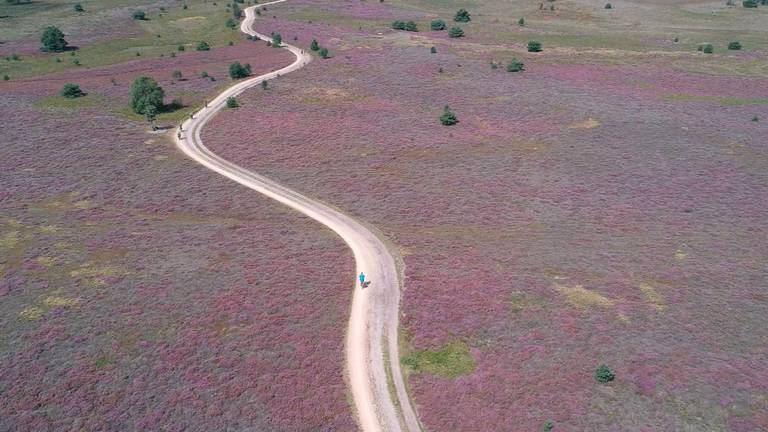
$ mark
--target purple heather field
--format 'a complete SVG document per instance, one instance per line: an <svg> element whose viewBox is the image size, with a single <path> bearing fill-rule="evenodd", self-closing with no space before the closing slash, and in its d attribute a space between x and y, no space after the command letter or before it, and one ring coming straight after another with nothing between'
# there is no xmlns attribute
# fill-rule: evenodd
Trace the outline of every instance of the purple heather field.
<svg viewBox="0 0 768 432"><path fill-rule="evenodd" d="M291 18L302 14L297 6L282 20L280 14L262 30L275 30L330 47L333 57L272 82L269 90L253 90L241 97L242 108L219 115L202 134L207 145L219 154L342 209L375 226L398 245L406 263L402 323L414 349L437 349L456 340L468 344L476 366L471 373L451 379L420 372L410 375L410 387L425 427L433 431L536 430L549 418L558 430L724 430L750 432L768 429L768 330L764 324L768 311L768 229L768 128L751 117L765 113L768 79L687 72L659 60L637 65L610 61L596 64L536 54L516 53L526 64L526 72L515 74L489 67L489 60L505 61L494 51L468 50L466 44L433 37L428 33L404 36L387 30L384 35ZM592 373L601 362L612 366L618 378L608 386L595 383ZM442 127L437 119L447 103L461 121L453 127Z"/></svg>
<svg viewBox="0 0 768 432"><path fill-rule="evenodd" d="M49 96L63 85L60 77L48 77L35 85L18 81L0 84L0 114L23 121L1 123L0 161L0 431L154 430L159 431L313 431L354 429L343 379L343 342L354 261L339 238L318 225L183 158L166 136L149 134L145 123L128 120L117 113L126 102L131 73L118 74L118 85L111 84L106 70L92 70L89 77L78 81L89 94L74 107L58 107ZM227 52L232 59L235 46L178 57L166 68L205 66L225 81ZM218 83L197 79L170 84L170 74L146 65L132 69L136 73L156 73L169 96L210 94ZM266 72L291 60L289 54L260 45L250 53L255 73Z"/></svg>

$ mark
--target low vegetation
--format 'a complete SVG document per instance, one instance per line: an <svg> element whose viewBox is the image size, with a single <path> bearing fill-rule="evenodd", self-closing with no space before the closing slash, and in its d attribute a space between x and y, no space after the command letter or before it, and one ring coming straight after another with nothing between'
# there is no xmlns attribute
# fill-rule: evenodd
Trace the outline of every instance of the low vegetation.
<svg viewBox="0 0 768 432"><path fill-rule="evenodd" d="M41 38L41 45L42 43L41 51L48 52L62 52L66 50L68 45L61 30L54 26L48 26L43 31Z"/></svg>
<svg viewBox="0 0 768 432"><path fill-rule="evenodd" d="M81 89L79 85L71 83L66 83L60 91L60 96L67 98L72 99L80 97L85 96L85 94Z"/></svg>
<svg viewBox="0 0 768 432"><path fill-rule="evenodd" d="M600 364L596 369L594 375L595 380L599 383L604 384L613 381L615 378L615 374L606 364Z"/></svg>
<svg viewBox="0 0 768 432"><path fill-rule="evenodd" d="M465 9L461 7L456 13L454 17L454 21L457 22L467 22L471 21L470 13Z"/></svg>
<svg viewBox="0 0 768 432"><path fill-rule="evenodd" d="M442 125L447 126L451 126L459 123L457 116L451 111L448 105L445 105L443 111L440 117L440 121Z"/></svg>
<svg viewBox="0 0 768 432"><path fill-rule="evenodd" d="M229 74L230 78L235 79L239 79L247 77L251 74L251 68L250 64L246 63L247 64L242 64L239 62L235 62L229 65Z"/></svg>
<svg viewBox="0 0 768 432"><path fill-rule="evenodd" d="M406 366L414 373L427 373L446 378L454 378L472 373L475 369L475 362L466 343L455 341L446 344L438 350L422 350L416 351L402 358L401 363Z"/></svg>

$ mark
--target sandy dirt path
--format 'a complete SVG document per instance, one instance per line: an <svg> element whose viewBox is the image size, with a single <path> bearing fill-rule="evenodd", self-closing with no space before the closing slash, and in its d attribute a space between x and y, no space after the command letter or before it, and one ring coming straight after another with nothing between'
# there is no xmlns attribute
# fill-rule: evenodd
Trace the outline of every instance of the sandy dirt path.
<svg viewBox="0 0 768 432"><path fill-rule="evenodd" d="M282 203L314 219L337 233L352 250L356 263L356 274L349 277L354 289L346 343L346 366L348 381L360 429L366 432L391 431L418 432L421 428L407 393L400 368L398 349L398 314L400 294L400 284L395 259L383 242L373 233L360 223L330 207L219 157L204 146L200 137L203 126L224 107L227 99L277 76L287 74L312 62L312 56L301 49L287 44L282 45L297 57L293 63L279 70L242 81L228 88L182 124L180 133L175 132L175 143L187 156L214 171ZM252 27L256 17L254 6L244 10L246 17L240 26L243 32L266 41L272 37L255 32ZM355 276L363 271L372 284L363 290ZM258 5L259 7L284 2L279 0Z"/></svg>

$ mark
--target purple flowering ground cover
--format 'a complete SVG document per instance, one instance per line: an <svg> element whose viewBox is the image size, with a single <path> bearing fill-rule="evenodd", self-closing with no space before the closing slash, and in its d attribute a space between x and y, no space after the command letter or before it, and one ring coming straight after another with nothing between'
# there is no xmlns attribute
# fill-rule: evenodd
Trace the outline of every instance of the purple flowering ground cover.
<svg viewBox="0 0 768 432"><path fill-rule="evenodd" d="M334 56L241 96L242 108L216 117L202 135L207 145L219 154L341 208L375 226L398 245L405 260L403 331L414 353L466 345L472 358L468 369L453 375L412 370L408 383L427 431L539 430L548 418L557 430L722 430L752 432L768 429L768 327L768 248L766 222L768 195L768 146L765 112L768 81L752 63L734 67L731 53L696 59L693 55L591 54L575 57L564 49L530 55L514 47L482 46L482 38L457 42L425 31L406 35L382 27L367 33L368 19L361 6L348 16L324 17L306 1L285 9L271 8L276 17L263 30L295 28L301 42L316 37ZM616 370L616 380L604 386L595 382L593 372L601 362ZM437 119L447 103L461 121L454 127L442 127ZM503 68L513 54L525 62L524 73L508 74ZM716 73L701 73L699 61ZM490 60L502 62L500 69L490 69ZM250 122L254 127L244 131L236 126ZM751 51L753 56L765 58L765 51ZM395 8L383 20L400 15Z"/></svg>
<svg viewBox="0 0 768 432"><path fill-rule="evenodd" d="M313 222L223 178L184 158L165 135L148 133L146 124L121 115L132 74L157 72L157 65L130 64L114 85L108 79L120 71L107 68L76 77L89 96L67 103L50 96L73 77L51 77L33 82L12 81L0 84L0 114L7 119L0 126L0 355L0 431L230 431L310 431L355 429L343 379L343 345L348 309L353 259L339 238ZM232 59L238 46L202 53L187 53L164 63L168 69L206 66L220 81L192 80L170 84L170 74L157 75L169 99L182 95L210 96L226 79L226 54ZM260 44L250 52L245 48L255 73L267 72L291 57Z"/></svg>

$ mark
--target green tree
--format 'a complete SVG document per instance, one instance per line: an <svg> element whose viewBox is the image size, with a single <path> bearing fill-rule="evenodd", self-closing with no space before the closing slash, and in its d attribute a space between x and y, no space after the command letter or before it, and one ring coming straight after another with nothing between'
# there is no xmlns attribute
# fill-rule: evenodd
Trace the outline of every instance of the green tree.
<svg viewBox="0 0 768 432"><path fill-rule="evenodd" d="M394 20L391 26L393 29L400 30L405 30L406 23L402 21L396 20L395 22Z"/></svg>
<svg viewBox="0 0 768 432"><path fill-rule="evenodd" d="M431 30L438 31L445 30L446 26L446 22L441 19L437 19L432 21L431 20L430 26Z"/></svg>
<svg viewBox="0 0 768 432"><path fill-rule="evenodd" d="M233 16L235 19L239 19L242 15L242 11L241 10L237 3L238 2L233 2L232 5L232 12Z"/></svg>
<svg viewBox="0 0 768 432"><path fill-rule="evenodd" d="M707 43L699 46L699 51L701 51L706 54L710 54L713 53L714 49L712 44Z"/></svg>
<svg viewBox="0 0 768 432"><path fill-rule="evenodd" d="M741 50L742 48L742 46L740 42L738 41L731 41L733 42L729 42L728 47L729 50Z"/></svg>
<svg viewBox="0 0 768 432"><path fill-rule="evenodd" d="M606 364L601 364L596 368L594 375L595 380L599 383L605 384L615 379L615 374Z"/></svg>
<svg viewBox="0 0 768 432"><path fill-rule="evenodd" d="M459 27L453 27L449 30L448 34L450 38L456 38L463 37L464 35L464 31Z"/></svg>
<svg viewBox="0 0 768 432"><path fill-rule="evenodd" d="M243 65L239 62L235 62L229 65L229 74L232 79L238 79L248 77L251 73L251 66L248 64Z"/></svg>
<svg viewBox="0 0 768 432"><path fill-rule="evenodd" d="M43 31L41 38L41 43L42 45L41 50L44 52L61 52L67 49L67 43L61 30L54 26L48 26Z"/></svg>
<svg viewBox="0 0 768 432"><path fill-rule="evenodd" d="M235 108L239 107L239 105L235 97L228 97L226 101L226 104L227 108Z"/></svg>
<svg viewBox="0 0 768 432"><path fill-rule="evenodd" d="M135 113L144 115L151 114L156 115L163 106L164 91L155 80L147 76L140 76L134 80L131 86L131 108Z"/></svg>
<svg viewBox="0 0 768 432"><path fill-rule="evenodd" d="M528 42L527 47L528 52L541 52L542 50L542 45L539 41L533 40Z"/></svg>
<svg viewBox="0 0 768 432"><path fill-rule="evenodd" d="M456 13L454 17L454 21L459 22L467 22L471 21L470 15L468 11L466 9L462 8L456 12Z"/></svg>
<svg viewBox="0 0 768 432"><path fill-rule="evenodd" d="M146 20L146 15L145 11L141 10L137 10L133 12L132 17L135 20Z"/></svg>
<svg viewBox="0 0 768 432"><path fill-rule="evenodd" d="M403 28L407 31L416 32L418 32L418 28L416 23L413 21L409 21L405 23L405 28Z"/></svg>
<svg viewBox="0 0 768 432"><path fill-rule="evenodd" d="M266 90L268 88L268 84L267 80L263 80L261 83L261 86L263 90Z"/></svg>
<svg viewBox="0 0 768 432"><path fill-rule="evenodd" d="M272 36L272 46L275 47L280 47L282 43L282 38L280 34L281 33L273 33Z"/></svg>
<svg viewBox="0 0 768 432"><path fill-rule="evenodd" d="M554 427L554 425L553 421L549 420L546 420L543 424L541 430L541 432L551 432Z"/></svg>
<svg viewBox="0 0 768 432"><path fill-rule="evenodd" d="M446 105L442 114L440 117L440 121L442 125L449 126L457 124L459 122L456 116L450 109L448 105Z"/></svg>
<svg viewBox="0 0 768 432"><path fill-rule="evenodd" d="M520 18L518 21L518 25L520 26L524 26L525 24L525 20L524 18Z"/></svg>
<svg viewBox="0 0 768 432"><path fill-rule="evenodd" d="M237 21L236 21L232 18L228 18L225 23L225 26L231 29L235 29L237 26Z"/></svg>
<svg viewBox="0 0 768 432"><path fill-rule="evenodd" d="M65 83L59 94L63 97L68 98L76 98L81 97L86 95L77 84L69 83Z"/></svg>
<svg viewBox="0 0 768 432"><path fill-rule="evenodd" d="M313 51L317 51L321 48L320 47L316 39L313 39L310 45L310 49Z"/></svg>
<svg viewBox="0 0 768 432"><path fill-rule="evenodd" d="M73 10L76 12L84 12L84 9L80 3L76 3L73 7Z"/></svg>
<svg viewBox="0 0 768 432"><path fill-rule="evenodd" d="M606 3L604 7L606 9L612 9L612 7L611 3Z"/></svg>
<svg viewBox="0 0 768 432"><path fill-rule="evenodd" d="M177 47L177 49L180 53L181 52L185 51L185 46L183 44L179 44Z"/></svg>
<svg viewBox="0 0 768 432"><path fill-rule="evenodd" d="M742 2L744 8L757 8L759 3L758 4L758 0L744 0L743 3Z"/></svg>
<svg viewBox="0 0 768 432"><path fill-rule="evenodd" d="M183 76L182 72L179 70L174 70L172 73L172 78L176 80L182 80Z"/></svg>
<svg viewBox="0 0 768 432"><path fill-rule="evenodd" d="M327 48L323 47L321 47L318 52L321 58L325 59L329 58L329 51Z"/></svg>
<svg viewBox="0 0 768 432"><path fill-rule="evenodd" d="M524 70L524 63L519 60L516 58L512 58L512 59L508 65L507 64L506 70L509 72L519 72Z"/></svg>
<svg viewBox="0 0 768 432"><path fill-rule="evenodd" d="M430 51L432 54L437 53L437 50L435 46L432 46L430 49Z"/></svg>
<svg viewBox="0 0 768 432"><path fill-rule="evenodd" d="M208 43L204 41L199 41L196 47L197 52L198 51L209 51L210 49L210 47Z"/></svg>

